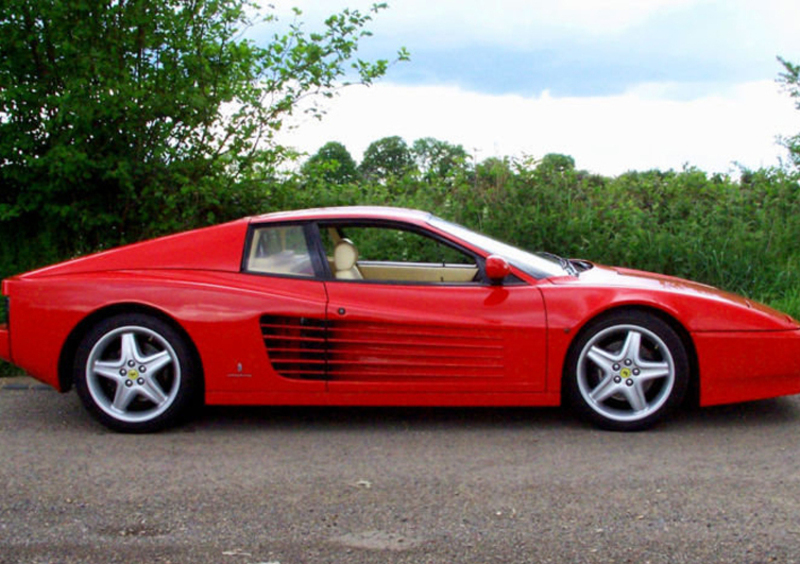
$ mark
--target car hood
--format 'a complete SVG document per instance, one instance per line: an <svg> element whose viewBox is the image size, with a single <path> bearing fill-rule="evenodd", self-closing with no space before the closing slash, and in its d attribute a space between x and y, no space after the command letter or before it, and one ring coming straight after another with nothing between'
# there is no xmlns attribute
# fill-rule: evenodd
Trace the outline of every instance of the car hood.
<svg viewBox="0 0 800 564"><path fill-rule="evenodd" d="M616 288L621 290L618 295L629 296L640 302L651 301L663 306L684 320L688 320L694 330L791 330L800 328L800 324L788 315L750 299L704 284L676 277L627 268L606 266L593 264L593 268L580 273L579 277L561 277L550 280L557 285L570 285L591 288Z"/></svg>

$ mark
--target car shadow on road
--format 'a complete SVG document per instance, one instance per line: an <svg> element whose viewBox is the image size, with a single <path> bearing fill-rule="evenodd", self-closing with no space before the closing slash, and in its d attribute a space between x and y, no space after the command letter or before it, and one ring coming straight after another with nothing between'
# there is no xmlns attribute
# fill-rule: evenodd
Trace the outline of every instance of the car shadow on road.
<svg viewBox="0 0 800 564"><path fill-rule="evenodd" d="M791 396L724 405L700 408L696 407L685 408L674 416L670 422L677 427L688 426L719 427L764 427L781 426L789 424L800 424L800 396Z"/></svg>
<svg viewBox="0 0 800 564"><path fill-rule="evenodd" d="M335 407L284 406L280 407L206 406L183 428L189 432L207 428L267 428L321 430L327 431L365 429L387 429L444 430L453 428L464 429L550 429L559 428L567 430L591 429L591 426L576 419L567 408L531 408L525 407L503 408L468 407ZM685 407L654 429L661 431L676 431L687 428L768 427L800 423L800 396L703 408Z"/></svg>
<svg viewBox="0 0 800 564"><path fill-rule="evenodd" d="M578 432L593 430L591 426L576 419L567 408L516 407L510 408L458 407L402 407L216 406L207 406L201 408L174 431L181 432L205 432L209 430L252 429L306 430L335 432L364 429L407 430L445 430L452 429L501 430L523 429L529 431L561 430ZM652 431L661 433L682 432L693 429L763 429L800 425L800 395L728 405L700 408L684 408ZM74 393L63 395L37 389L15 390L0 391L10 397L25 396L18 410L25 410L39 428L49 426L103 430L85 411ZM25 417L21 411L6 414L12 420L19 421Z"/></svg>
<svg viewBox="0 0 800 564"><path fill-rule="evenodd" d="M331 431L363 428L406 429L493 428L581 426L559 408L499 408L469 407L332 407L326 406L236 407L206 406L189 426L196 428L219 427L318 429Z"/></svg>

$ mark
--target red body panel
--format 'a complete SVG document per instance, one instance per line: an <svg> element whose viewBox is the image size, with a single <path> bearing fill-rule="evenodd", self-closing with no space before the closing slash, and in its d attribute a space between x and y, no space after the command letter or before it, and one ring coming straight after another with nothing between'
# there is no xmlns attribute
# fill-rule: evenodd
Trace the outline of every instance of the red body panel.
<svg viewBox="0 0 800 564"><path fill-rule="evenodd" d="M632 287L621 276L617 286L597 286L591 275L580 280L558 280L541 286L548 309L549 345L548 390L558 389L570 345L584 324L608 310L623 307L643 307L662 312L676 320L689 334L699 359L700 405L710 405L800 393L800 332L796 323L783 314L773 313L764 306L747 305L746 301L735 296L730 301L725 293L703 288L702 292L695 291L695 284L677 285L681 292L675 292L675 286ZM609 274L598 266L595 277L604 278Z"/></svg>
<svg viewBox="0 0 800 564"><path fill-rule="evenodd" d="M130 245L72 260L24 274L21 278L37 278L75 274L127 270L199 270L237 272L240 270L246 232L249 222L246 218L222 225L186 232Z"/></svg>
<svg viewBox="0 0 800 564"><path fill-rule="evenodd" d="M700 393L701 405L711 405L753 400L800 393L800 330L778 332L716 332L698 333L693 335L698 356L701 379Z"/></svg>
<svg viewBox="0 0 800 564"><path fill-rule="evenodd" d="M436 406L471 407L556 406L560 405L561 397L559 393L531 393L527 392L515 393L486 393L442 391L438 392L396 392L388 391L378 392L304 393L275 393L271 392L242 394L238 393L206 393L206 404L211 405L270 405L357 406L414 406L432 407Z"/></svg>
<svg viewBox="0 0 800 564"><path fill-rule="evenodd" d="M335 335L342 339L342 358L332 360L343 364L329 382L329 391L337 393L374 392L481 392L544 391L544 370L546 363L546 318L541 294L535 286L506 287L488 286L414 286L370 284L333 281L326 284L329 297L328 318L332 323L353 324L364 329L357 332L345 330Z"/></svg>
<svg viewBox="0 0 800 564"><path fill-rule="evenodd" d="M690 331L764 331L794 329L800 326L787 315L741 297L709 286L678 278L628 269L596 266L578 278L564 277L551 280L555 285L590 289L589 297L579 300L604 301L610 296L618 296L608 307L626 302L630 303L653 304L675 317ZM565 313L564 309L558 308L556 313Z"/></svg>
<svg viewBox="0 0 800 564"><path fill-rule="evenodd" d="M264 312L317 316L324 316L325 294L322 282L271 278L233 273L187 271L153 272L132 271L47 278L33 283L22 280L13 285L14 312L11 331L20 344L14 349L14 360L33 376L58 388L57 367L60 353L71 331L87 316L104 308L120 304L133 304L154 309L177 321L198 350L203 366L207 392L298 391L324 391L325 382L290 380L278 376L271 367L261 335L259 319ZM98 289L94 292L86 292L86 283Z"/></svg>
<svg viewBox="0 0 800 564"><path fill-rule="evenodd" d="M273 214L133 245L35 271L4 281L3 293L11 298L10 326L0 328L0 358L11 360L42 381L60 389L59 362L71 335L87 320L111 308L146 308L172 320L187 336L200 357L208 404L456 405L558 405L564 363L574 339L591 320L613 308L636 307L659 311L687 335L698 359L701 403L706 405L800 393L800 326L786 315L710 287L670 277L597 266L576 277L568 276L537 280L513 267L514 285L386 284L261 275L240 271L249 224L343 218L383 219L409 224L444 237L450 237L427 224L427 213L402 210L347 208ZM456 239L458 244L480 255L482 251Z"/></svg>

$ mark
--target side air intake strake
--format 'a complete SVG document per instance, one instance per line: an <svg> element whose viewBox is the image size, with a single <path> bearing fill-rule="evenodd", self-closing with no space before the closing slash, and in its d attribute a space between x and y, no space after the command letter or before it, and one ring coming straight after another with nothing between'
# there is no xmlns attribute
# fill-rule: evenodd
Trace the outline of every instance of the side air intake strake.
<svg viewBox="0 0 800 564"><path fill-rule="evenodd" d="M265 315L261 319L261 329L269 357L276 372L287 378L330 379L341 381L422 380L439 379L502 378L504 373L504 345L501 337L488 331L466 327L423 327L413 324L338 320L330 322L320 319Z"/></svg>
<svg viewBox="0 0 800 564"><path fill-rule="evenodd" d="M326 377L326 342L325 320L319 319L263 315L260 321L262 333L269 357L274 368L281 376L292 378L322 379Z"/></svg>
<svg viewBox="0 0 800 564"><path fill-rule="evenodd" d="M334 380L421 380L455 378L460 379L502 377L503 373L504 349L502 339L494 338L482 331L463 327L422 327L416 324L378 323L359 321L337 321L329 326L327 334L328 344L328 367L329 377Z"/></svg>

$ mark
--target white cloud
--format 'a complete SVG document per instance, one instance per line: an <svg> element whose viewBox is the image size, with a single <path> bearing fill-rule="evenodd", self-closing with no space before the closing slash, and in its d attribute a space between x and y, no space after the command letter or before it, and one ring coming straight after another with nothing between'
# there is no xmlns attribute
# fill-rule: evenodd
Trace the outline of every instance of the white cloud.
<svg viewBox="0 0 800 564"><path fill-rule="evenodd" d="M764 40L775 40L777 36L785 38L792 45L797 45L796 23L800 14L800 5L794 0L497 0L490 2L482 0L389 0L389 10L379 15L371 26L377 37L408 44L447 47L474 45L490 45L522 48L543 47L558 39L574 42L601 36L617 35L647 22L660 20L675 14L683 14L686 26L693 29L699 22L693 21L693 10L722 19L732 14L739 23L730 32L750 33L755 29ZM280 0L271 2L279 15L290 17L292 7L299 7L304 13L303 21L319 22L329 15L347 7L367 12L375 0ZM703 36L698 38L711 44L721 42L734 44L736 37Z"/></svg>
<svg viewBox="0 0 800 564"><path fill-rule="evenodd" d="M480 160L493 156L511 156L530 155L538 158L551 151L574 156L578 167L609 175L616 175L631 169L680 169L686 162L709 172L728 172L735 160L750 168L775 165L783 151L774 141L777 134L789 135L800 131L800 115L787 95L781 92L773 81L745 83L731 88L723 94L681 102L664 99L662 95L676 86L667 84L645 85L618 96L578 98L555 98L546 93L537 97L524 97L515 95L495 96L465 91L454 87L412 87L383 83L370 88L350 87L330 103L328 115L322 122L309 120L293 131L284 132L279 140L311 153L328 141L342 141L358 160L370 142L385 136L399 135L409 141L428 136L460 144Z"/></svg>
<svg viewBox="0 0 800 564"><path fill-rule="evenodd" d="M396 73L398 80L424 80L428 85L412 86L383 82L369 89L352 87L331 103L329 114L323 122L310 121L295 131L283 134L283 140L311 153L330 139L344 142L357 159L371 141L390 135L401 135L408 141L429 136L461 144L478 158L527 154L538 158L551 151L573 155L579 167L606 174L618 174L628 169L681 168L686 162L709 172L727 172L735 160L751 168L775 165L783 151L775 142L776 136L800 132L800 114L772 79L780 70L775 54L797 61L800 38L796 31L800 15L798 0L505 0L389 0L390 8L370 26L381 45L409 46L413 60ZM374 0L279 0L277 10L285 14L293 4L304 10L303 21L314 22L346 6L367 10ZM478 87L490 92L537 92L551 87L554 91L590 93L587 97L495 95L474 92ZM455 72L442 76L442 65L456 60ZM515 75L510 63L527 68L529 75ZM510 52L522 54L507 60L491 59ZM603 96L596 93L625 91L621 95ZM528 55L537 65L524 66ZM472 84L467 88L441 84ZM637 83L656 77L660 82ZM420 49L419 61L414 58L414 49Z"/></svg>
<svg viewBox="0 0 800 564"><path fill-rule="evenodd" d="M398 27L414 28L418 27L448 29L461 33L467 32L472 36L486 33L507 38L515 31L539 25L578 29L594 33L621 30L640 23L660 11L678 9L689 5L712 2L716 0L558 0L496 0L490 3L483 0L395 0L389 2L389 15ZM279 14L289 14L292 7L297 7L313 19L319 19L347 7L366 11L374 4L374 0L291 0L272 2Z"/></svg>

